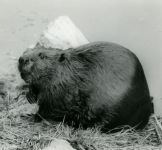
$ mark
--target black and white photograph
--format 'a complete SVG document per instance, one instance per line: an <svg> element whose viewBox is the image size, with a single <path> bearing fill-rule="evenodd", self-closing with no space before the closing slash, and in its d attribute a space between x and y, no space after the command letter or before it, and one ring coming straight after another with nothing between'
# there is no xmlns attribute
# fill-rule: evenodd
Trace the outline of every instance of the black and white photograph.
<svg viewBox="0 0 162 150"><path fill-rule="evenodd" d="M90 0L0 0L0 150L162 150L162 0Z"/></svg>

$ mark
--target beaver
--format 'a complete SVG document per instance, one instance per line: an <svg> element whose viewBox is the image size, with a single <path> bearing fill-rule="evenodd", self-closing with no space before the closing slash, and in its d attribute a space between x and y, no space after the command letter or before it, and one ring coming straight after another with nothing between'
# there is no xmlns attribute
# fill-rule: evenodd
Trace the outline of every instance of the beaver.
<svg viewBox="0 0 162 150"><path fill-rule="evenodd" d="M29 102L38 104L39 108L38 112L35 116L38 120L41 118L57 121L63 121L67 124L77 128L79 127L86 128L99 125L103 131L109 131L109 130L119 126L127 125L141 129L145 127L153 110L153 106L144 72L141 63L135 54L123 46L109 42L94 42L75 48L71 48L64 50L53 48L47 48L37 45L35 48L26 50L19 59L18 66L19 71L22 78L29 86L29 91L26 95Z"/></svg>

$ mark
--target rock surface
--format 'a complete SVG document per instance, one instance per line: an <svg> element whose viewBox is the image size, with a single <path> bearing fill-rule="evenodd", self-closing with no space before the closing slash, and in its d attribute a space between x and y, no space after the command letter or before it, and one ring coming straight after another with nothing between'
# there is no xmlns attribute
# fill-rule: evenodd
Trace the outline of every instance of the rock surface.
<svg viewBox="0 0 162 150"><path fill-rule="evenodd" d="M63 50L66 49L73 47L74 48L84 44L90 43L88 41L81 32L74 24L70 19L69 17L65 16L61 16L55 21L50 23L47 28L43 33L40 39L39 43L44 46L47 47L51 47L63 49Z"/></svg>
<svg viewBox="0 0 162 150"><path fill-rule="evenodd" d="M60 139L56 139L54 140L49 144L51 145L49 145L45 148L42 150L77 150L73 148L70 144L70 143L65 140Z"/></svg>

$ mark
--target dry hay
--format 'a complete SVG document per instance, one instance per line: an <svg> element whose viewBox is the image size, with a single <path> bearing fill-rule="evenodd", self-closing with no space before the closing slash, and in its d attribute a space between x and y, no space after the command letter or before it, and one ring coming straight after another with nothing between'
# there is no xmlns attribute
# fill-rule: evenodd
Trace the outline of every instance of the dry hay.
<svg viewBox="0 0 162 150"><path fill-rule="evenodd" d="M73 146L81 150L87 149L88 150L94 150L129 149L127 150L136 149L158 149L162 148L162 126L161 128L162 118L155 116L151 117L150 121L148 125L144 130L140 131L136 131L132 128L124 129L120 131L115 133L101 134L98 127L91 129L84 130L80 129L76 130L67 126L62 123L55 123L44 121L40 123L35 123L30 116L28 118L27 114L29 114L37 109L35 105L30 105L25 98L25 91L20 88L18 80L15 75L9 75L4 78L0 80L0 149L5 150L36 150L41 149L47 145L50 141L56 138L65 139L69 141Z"/></svg>

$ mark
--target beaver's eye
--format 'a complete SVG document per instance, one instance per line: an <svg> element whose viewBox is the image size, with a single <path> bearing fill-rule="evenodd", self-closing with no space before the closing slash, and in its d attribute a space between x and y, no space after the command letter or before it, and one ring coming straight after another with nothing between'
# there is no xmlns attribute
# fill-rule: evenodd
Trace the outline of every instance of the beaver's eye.
<svg viewBox="0 0 162 150"><path fill-rule="evenodd" d="M44 59L48 57L42 53L39 53L38 56L42 59Z"/></svg>

